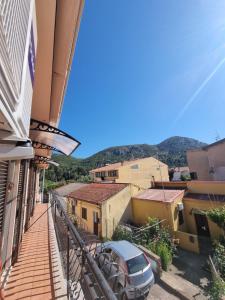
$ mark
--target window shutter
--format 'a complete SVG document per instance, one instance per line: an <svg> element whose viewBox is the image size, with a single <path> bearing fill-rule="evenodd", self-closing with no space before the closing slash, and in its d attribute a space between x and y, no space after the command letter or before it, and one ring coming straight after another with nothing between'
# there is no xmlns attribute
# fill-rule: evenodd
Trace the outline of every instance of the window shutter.
<svg viewBox="0 0 225 300"><path fill-rule="evenodd" d="M2 233L3 228L4 216L5 212L6 194L7 185L8 175L8 161L0 161L0 233Z"/></svg>

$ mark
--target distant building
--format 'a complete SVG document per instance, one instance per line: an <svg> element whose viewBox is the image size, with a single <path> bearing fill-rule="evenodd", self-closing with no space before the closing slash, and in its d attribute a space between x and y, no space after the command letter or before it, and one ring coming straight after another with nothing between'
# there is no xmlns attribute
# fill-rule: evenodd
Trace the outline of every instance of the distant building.
<svg viewBox="0 0 225 300"><path fill-rule="evenodd" d="M182 178L188 178L190 175L189 167L185 166L186 167L176 167L172 169L171 168L169 172L173 173L172 174L171 179L171 181L180 181L184 179Z"/></svg>
<svg viewBox="0 0 225 300"><path fill-rule="evenodd" d="M203 147L199 149L191 150L187 150L187 156L188 166L190 170L190 173L192 180L214 180L216 181L225 180L225 139L220 140L214 143Z"/></svg>
<svg viewBox="0 0 225 300"><path fill-rule="evenodd" d="M90 171L90 175L92 176L94 182L105 182L126 183L130 183L135 184L143 188L149 188L154 185L154 181L169 181L168 166L160 161L152 157L149 157L130 161L126 161L108 165Z"/></svg>
<svg viewBox="0 0 225 300"><path fill-rule="evenodd" d="M126 222L132 218L131 197L138 193L139 189L137 187L123 183L93 183L71 192L68 196L68 201L70 204L73 215L82 220L85 225L87 231L98 236L110 238L112 235L117 225L121 222Z"/></svg>

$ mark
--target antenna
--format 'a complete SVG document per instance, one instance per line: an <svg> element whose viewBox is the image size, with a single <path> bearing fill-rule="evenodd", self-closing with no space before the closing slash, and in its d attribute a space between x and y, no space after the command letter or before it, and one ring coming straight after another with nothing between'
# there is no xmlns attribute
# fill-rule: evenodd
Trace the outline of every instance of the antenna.
<svg viewBox="0 0 225 300"><path fill-rule="evenodd" d="M217 129L216 132L215 141L219 141L221 138L219 133Z"/></svg>

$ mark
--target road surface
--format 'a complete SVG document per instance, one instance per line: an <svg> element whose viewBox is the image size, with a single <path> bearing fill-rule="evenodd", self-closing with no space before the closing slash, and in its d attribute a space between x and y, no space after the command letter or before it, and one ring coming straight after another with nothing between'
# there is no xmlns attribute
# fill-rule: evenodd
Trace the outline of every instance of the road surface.
<svg viewBox="0 0 225 300"><path fill-rule="evenodd" d="M148 294L147 300L178 300L180 299L172 294L171 294L157 283L156 282L150 291L149 296Z"/></svg>

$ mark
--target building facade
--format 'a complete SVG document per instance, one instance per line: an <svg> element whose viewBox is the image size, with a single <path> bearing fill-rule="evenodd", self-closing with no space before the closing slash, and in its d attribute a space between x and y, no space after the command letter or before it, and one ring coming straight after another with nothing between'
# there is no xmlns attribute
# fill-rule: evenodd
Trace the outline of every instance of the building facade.
<svg viewBox="0 0 225 300"><path fill-rule="evenodd" d="M132 198L133 221L137 224L145 224L149 217L158 219L162 222L162 226L166 226L183 249L199 253L205 248L207 243L209 244L220 237L224 235L224 231L207 217L207 213L210 209L223 207L225 204L225 181L194 181L188 181L179 186L179 182L170 182L162 186L162 183L156 183L157 188L138 193L138 194ZM183 188L183 190L175 190L176 186L178 188Z"/></svg>
<svg viewBox="0 0 225 300"><path fill-rule="evenodd" d="M167 226L172 232L182 229L184 224L183 207L182 200L183 202L184 190L149 189L138 194L132 198L133 219L134 223L138 224L143 225L147 223L149 217L153 217L159 219L162 223L163 226Z"/></svg>
<svg viewBox="0 0 225 300"><path fill-rule="evenodd" d="M138 186L142 188L149 188L154 185L154 181L169 181L168 169L167 165L152 157L147 158L139 159L131 161L126 161L118 163L107 165L103 167L95 169L90 171L90 174L94 182L105 182L126 183L130 183Z"/></svg>
<svg viewBox="0 0 225 300"><path fill-rule="evenodd" d="M85 227L84 229L88 232L95 234L97 236L107 238L111 238L117 225L124 222L125 223L133 219L132 215L131 196L137 194L140 188L129 184L119 183L93 183L72 192L68 196L68 201L70 205L70 214L76 216L75 220L76 222L76 218L81 219Z"/></svg>
<svg viewBox="0 0 225 300"><path fill-rule="evenodd" d="M49 166L52 150L58 150L68 155L80 144L76 140L57 128L60 119L65 89L69 74L83 6L83 0L55 0L51 1L33 0L21 1L13 0L2 0L0 7L0 31L1 35L0 56L0 67L1 71L0 86L1 99L0 104L0 246L3 278L7 277L8 272L17 259L23 234L29 227L29 222L34 210L36 202L41 200L39 178L41 172ZM68 147L60 148L59 136Z"/></svg>
<svg viewBox="0 0 225 300"><path fill-rule="evenodd" d="M207 146L200 148L201 149L189 150L187 152L187 158L188 164L190 171L190 173L192 180L214 180L216 181L225 180L225 159L224 155L225 147L225 139L221 140Z"/></svg>

